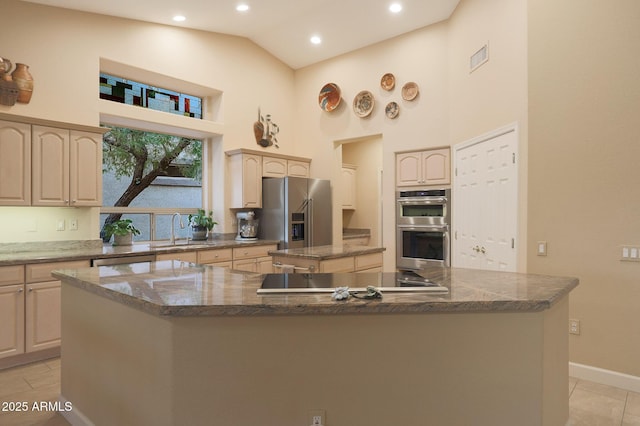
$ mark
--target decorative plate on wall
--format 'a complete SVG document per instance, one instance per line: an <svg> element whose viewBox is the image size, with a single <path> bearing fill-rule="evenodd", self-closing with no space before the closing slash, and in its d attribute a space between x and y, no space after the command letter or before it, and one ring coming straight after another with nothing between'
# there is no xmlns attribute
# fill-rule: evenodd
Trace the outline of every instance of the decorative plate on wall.
<svg viewBox="0 0 640 426"><path fill-rule="evenodd" d="M390 102L386 105L385 109L385 113L388 118L393 119L397 117L399 113L399 105L395 102Z"/></svg>
<svg viewBox="0 0 640 426"><path fill-rule="evenodd" d="M388 91L392 90L395 86L395 78L393 74L391 73L387 73L382 76L381 81L381 86L384 90Z"/></svg>
<svg viewBox="0 0 640 426"><path fill-rule="evenodd" d="M322 88L319 94L318 100L320 108L326 112L330 112L336 109L340 103L341 99L341 91L338 85L334 83L326 83Z"/></svg>
<svg viewBox="0 0 640 426"><path fill-rule="evenodd" d="M414 82L408 82L403 86L402 91L402 96L404 100L411 101L416 98L417 94L418 96L419 90L418 85Z"/></svg>
<svg viewBox="0 0 640 426"><path fill-rule="evenodd" d="M373 95L370 91L363 90L356 95L353 101L353 108L356 115L361 118L365 117L371 114L375 103Z"/></svg>

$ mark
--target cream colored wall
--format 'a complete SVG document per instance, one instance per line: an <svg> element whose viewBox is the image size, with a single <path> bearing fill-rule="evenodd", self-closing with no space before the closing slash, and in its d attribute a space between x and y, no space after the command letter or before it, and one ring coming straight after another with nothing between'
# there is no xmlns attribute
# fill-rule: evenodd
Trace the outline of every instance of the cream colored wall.
<svg viewBox="0 0 640 426"><path fill-rule="evenodd" d="M342 154L343 162L357 166L356 179L356 210L343 211L343 227L369 229L371 233L370 244L375 246L380 245L380 201L381 196L379 185L382 166L382 138L375 137L362 141L342 144ZM349 218L346 222L344 217ZM384 245L392 244L389 242Z"/></svg>
<svg viewBox="0 0 640 426"><path fill-rule="evenodd" d="M99 228L99 208L41 207L33 207L29 208L19 207L0 207L1 218L0 223L0 242L29 242L52 241L88 240L97 238L92 230ZM74 219L78 225L78 230L71 230L71 223ZM64 226L64 230L58 230L58 226L61 221Z"/></svg>
<svg viewBox="0 0 640 426"><path fill-rule="evenodd" d="M280 127L280 154L295 154L293 105L294 91L293 70L247 39L242 38L59 9L13 0L5 0L2 5L3 34L12 34L2 45L2 56L11 60L28 64L35 81L34 93L30 104L17 104L12 107L0 106L0 112L89 125L99 125L100 104L98 97L98 76L101 58L121 63L223 92L219 105L220 110L215 119L223 123L223 148L213 151L222 151L239 147L261 148L254 142L253 127L259 105L263 112L272 114L273 119ZM216 194L224 193L226 183L219 179L214 184L212 199L219 199ZM221 216L226 210L223 197L219 203L209 205ZM2 221L0 227L2 241L12 225ZM37 239L44 240L51 238L49 234L37 232ZM31 235L18 235L19 241L26 241ZM97 238L99 228L90 231L92 237ZM223 228L228 217L224 217L220 227ZM225 178L224 172L219 178Z"/></svg>
<svg viewBox="0 0 640 426"><path fill-rule="evenodd" d="M581 285L571 293L570 317L581 321L581 335L570 337L570 361L640 376L640 263L620 262L621 245L640 245L640 172L640 120L640 58L637 54L640 37L640 2L629 0L612 2L573 0L559 2L551 0L529 0L529 198L529 241L548 241L548 257L538 257L533 250L528 255L529 272L579 276Z"/></svg>

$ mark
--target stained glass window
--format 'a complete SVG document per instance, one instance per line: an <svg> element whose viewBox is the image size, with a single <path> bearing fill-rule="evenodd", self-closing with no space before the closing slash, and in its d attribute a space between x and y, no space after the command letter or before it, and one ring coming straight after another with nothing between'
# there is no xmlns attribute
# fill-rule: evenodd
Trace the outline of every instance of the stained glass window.
<svg viewBox="0 0 640 426"><path fill-rule="evenodd" d="M130 80L101 73L100 76L100 98L112 101L151 109L195 118L202 119L202 98L177 92L172 90L156 87L146 84Z"/></svg>

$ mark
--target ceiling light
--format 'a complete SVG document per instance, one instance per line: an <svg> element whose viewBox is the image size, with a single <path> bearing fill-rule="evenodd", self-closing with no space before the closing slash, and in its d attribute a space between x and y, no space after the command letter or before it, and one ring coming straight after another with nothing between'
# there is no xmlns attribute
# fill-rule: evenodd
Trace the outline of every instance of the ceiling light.
<svg viewBox="0 0 640 426"><path fill-rule="evenodd" d="M315 35L311 37L310 40L311 43L317 45L321 44L322 40L320 36Z"/></svg>
<svg viewBox="0 0 640 426"><path fill-rule="evenodd" d="M177 15L173 17L173 21L178 22L182 22L186 20L186 17L181 15Z"/></svg>
<svg viewBox="0 0 640 426"><path fill-rule="evenodd" d="M236 7L236 11L241 12L245 12L249 10L249 5L242 3L243 4L238 4Z"/></svg>
<svg viewBox="0 0 640 426"><path fill-rule="evenodd" d="M393 13L399 13L402 9L402 5L399 3L393 3L389 6L389 10Z"/></svg>

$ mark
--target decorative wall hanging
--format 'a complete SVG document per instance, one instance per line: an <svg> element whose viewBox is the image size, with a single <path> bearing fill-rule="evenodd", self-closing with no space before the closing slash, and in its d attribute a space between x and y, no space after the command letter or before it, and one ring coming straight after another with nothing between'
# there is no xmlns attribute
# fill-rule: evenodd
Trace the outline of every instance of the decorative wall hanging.
<svg viewBox="0 0 640 426"><path fill-rule="evenodd" d="M271 121L271 116L269 113L263 117L259 107L258 112L258 120L253 124L254 134L257 144L263 147L276 146L274 147L279 148L277 138L275 137L279 130L279 126L275 123Z"/></svg>
<svg viewBox="0 0 640 426"><path fill-rule="evenodd" d="M375 103L375 101L372 93L368 91L364 90L356 95L353 101L353 109L355 113L358 117L363 118L371 114Z"/></svg>
<svg viewBox="0 0 640 426"><path fill-rule="evenodd" d="M403 86L402 91L402 96L404 100L410 101L414 100L417 96L419 92L419 90L418 85L414 82L408 82Z"/></svg>
<svg viewBox="0 0 640 426"><path fill-rule="evenodd" d="M29 103L33 92L33 78L29 72L29 66L18 62L15 69L11 74L12 65L11 60L4 58L0 58L0 104L9 106L13 106L16 102L21 103Z"/></svg>
<svg viewBox="0 0 640 426"><path fill-rule="evenodd" d="M387 91L391 91L395 86L395 78L393 74L391 73L387 73L383 75L381 79L381 83L380 83L382 88Z"/></svg>
<svg viewBox="0 0 640 426"><path fill-rule="evenodd" d="M323 111L330 112L336 109L340 103L341 99L341 91L338 85L334 83L327 83L321 89L318 97L319 105Z"/></svg>
<svg viewBox="0 0 640 426"><path fill-rule="evenodd" d="M399 105L395 102L390 102L386 105L385 110L385 114L388 118L393 119L397 117L399 113Z"/></svg>

